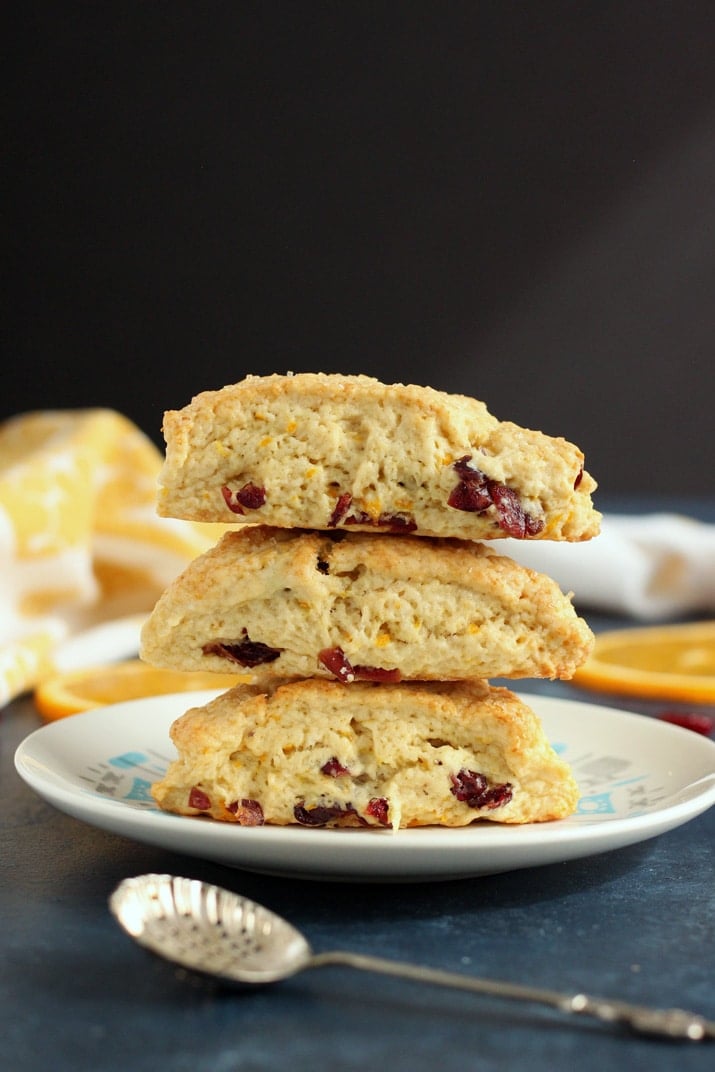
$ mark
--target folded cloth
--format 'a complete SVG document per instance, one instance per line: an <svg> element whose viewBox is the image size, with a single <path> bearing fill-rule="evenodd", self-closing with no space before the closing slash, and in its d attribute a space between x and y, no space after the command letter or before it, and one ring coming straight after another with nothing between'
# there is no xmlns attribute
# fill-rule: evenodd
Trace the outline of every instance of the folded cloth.
<svg viewBox="0 0 715 1072"><path fill-rule="evenodd" d="M55 655L67 639L102 622L124 616L148 613L161 592L192 558L211 547L224 527L166 520L156 516L156 482L163 458L157 447L126 417L109 409L42 411L14 416L0 426L0 706L37 683L56 666Z"/></svg>
<svg viewBox="0 0 715 1072"><path fill-rule="evenodd" d="M551 576L563 590L572 592L577 607L619 614L642 620L670 619L690 613L715 611L715 526L673 513L654 513L632 516L605 513L602 520L601 534L592 541L574 544L504 540L497 549L523 564Z"/></svg>

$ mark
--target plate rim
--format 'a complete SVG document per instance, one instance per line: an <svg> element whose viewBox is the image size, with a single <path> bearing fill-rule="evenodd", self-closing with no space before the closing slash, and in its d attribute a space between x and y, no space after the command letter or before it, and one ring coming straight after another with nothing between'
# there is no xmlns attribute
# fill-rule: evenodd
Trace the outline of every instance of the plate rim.
<svg viewBox="0 0 715 1072"><path fill-rule="evenodd" d="M207 701L222 690L166 694L109 705L40 726L22 740L14 753L15 769L24 782L50 805L90 825L169 850L246 869L298 876L301 870L289 865L272 869L268 857L300 840L300 848L321 857L333 851L354 861L348 869L335 865L318 873L314 867L303 867L304 877L334 880L345 876L352 880L400 877L396 866L380 867L383 858L392 864L398 855L408 869L406 880L478 876L561 859L556 850L568 851L567 859L605 851L615 839L614 848L648 839L697 817L715 803L715 742L692 731L643 714L566 697L523 692L517 694L534 708L540 718L553 713L608 717L622 724L647 726L650 734L679 743L693 755L712 751L712 772L682 786L680 791L706 783L684 800L675 800L647 813L613 818L513 825L487 822L459 828L425 827L393 831L381 830L358 831L265 826L244 828L128 806L123 800L104 798L71 782L64 773L48 768L37 754L38 741L51 750L52 743L82 732L87 723L119 722L140 710L161 709L171 721L190 706ZM524 861L501 868L481 869L480 854L496 851L508 856L510 851L524 855ZM410 862L422 857L435 858L431 866L409 871ZM528 859L540 849L551 849L551 857L543 861ZM438 857L446 854L460 857L454 868ZM181 843L203 840L205 852ZM370 863L371 874L361 876L355 871ZM197 821L205 828L200 839L196 839ZM167 752L175 751L167 736Z"/></svg>

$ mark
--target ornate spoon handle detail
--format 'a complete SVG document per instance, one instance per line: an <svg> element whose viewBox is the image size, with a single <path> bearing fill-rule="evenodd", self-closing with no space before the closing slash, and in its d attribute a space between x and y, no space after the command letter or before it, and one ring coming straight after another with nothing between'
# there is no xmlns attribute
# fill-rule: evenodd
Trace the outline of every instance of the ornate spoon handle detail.
<svg viewBox="0 0 715 1072"><path fill-rule="evenodd" d="M311 968L333 965L347 966L427 983L510 999L548 1005L562 1012L593 1017L609 1023L623 1023L638 1033L695 1041L715 1039L715 1023L697 1014L676 1008L658 1009L615 1000L590 996L584 993L567 993L502 981L483 979L376 957L340 951L334 951L313 955L306 966Z"/></svg>

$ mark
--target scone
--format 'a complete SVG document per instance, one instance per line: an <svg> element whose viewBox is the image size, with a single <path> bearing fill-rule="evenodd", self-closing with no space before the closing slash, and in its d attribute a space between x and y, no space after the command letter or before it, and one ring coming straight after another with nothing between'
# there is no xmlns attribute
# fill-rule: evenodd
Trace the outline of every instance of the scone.
<svg viewBox="0 0 715 1072"><path fill-rule="evenodd" d="M254 686L238 686L201 707L190 710L173 724L171 734L179 755L151 792L161 809L184 815L206 817L247 825L359 826L398 827L433 825L460 827L482 819L514 824L552 820L568 816L576 807L578 790L568 765L555 754L535 713L507 689L490 687L486 682L385 684L358 683L350 688L326 680L302 680L264 691Z"/></svg>
<svg viewBox="0 0 715 1072"><path fill-rule="evenodd" d="M257 526L225 534L218 545L190 564L162 595L142 632L141 655L148 663L171 668L253 673L255 680L319 676L351 681L447 680L499 677L569 678L585 660L592 646L592 633L555 582L478 543L383 534L304 532Z"/></svg>
<svg viewBox="0 0 715 1072"><path fill-rule="evenodd" d="M184 409L165 413L166 460L160 477L159 514L198 521L260 523L287 528L372 530L477 540L505 537L577 541L597 535L600 519L590 500L596 483L583 468L583 454L574 444L494 418L482 402L425 387L383 384L370 377L309 373L292 375L250 376L236 384L197 395Z"/></svg>

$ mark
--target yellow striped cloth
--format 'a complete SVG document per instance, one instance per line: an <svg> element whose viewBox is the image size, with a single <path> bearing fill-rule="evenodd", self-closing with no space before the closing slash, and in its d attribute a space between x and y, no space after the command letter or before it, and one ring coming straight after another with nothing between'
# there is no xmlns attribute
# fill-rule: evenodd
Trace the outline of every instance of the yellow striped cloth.
<svg viewBox="0 0 715 1072"><path fill-rule="evenodd" d="M223 527L163 519L156 516L156 483L163 456L151 441L124 415L108 409L40 411L18 415L0 424L0 706L34 686L54 668L54 654L65 640L98 623L127 615L148 613L163 589L190 560L214 544Z"/></svg>

